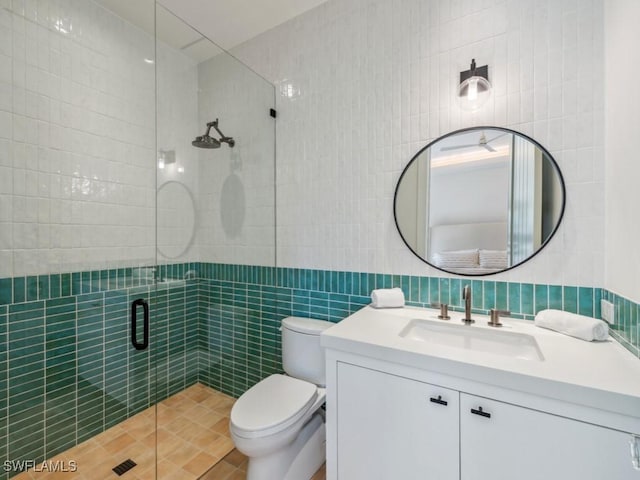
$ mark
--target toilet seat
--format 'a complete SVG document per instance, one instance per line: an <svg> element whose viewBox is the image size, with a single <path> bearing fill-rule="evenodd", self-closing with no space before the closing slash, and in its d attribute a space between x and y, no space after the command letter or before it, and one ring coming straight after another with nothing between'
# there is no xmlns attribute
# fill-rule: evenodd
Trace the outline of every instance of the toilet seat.
<svg viewBox="0 0 640 480"><path fill-rule="evenodd" d="M274 374L261 381L248 390L237 400L232 409L230 419L235 434L244 438L255 438L268 436L283 431L303 417L314 403L318 394L317 386L306 381L279 374Z"/></svg>

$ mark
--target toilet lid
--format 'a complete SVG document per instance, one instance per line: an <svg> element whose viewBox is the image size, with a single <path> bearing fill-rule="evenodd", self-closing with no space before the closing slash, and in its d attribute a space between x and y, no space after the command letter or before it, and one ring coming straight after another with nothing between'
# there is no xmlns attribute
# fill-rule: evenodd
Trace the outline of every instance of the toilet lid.
<svg viewBox="0 0 640 480"><path fill-rule="evenodd" d="M230 419L236 433L241 437L251 438L269 435L287 428L303 416L313 403L317 394L317 388L314 384L295 378L279 374L274 374L261 381L243 394L235 403L232 409Z"/></svg>

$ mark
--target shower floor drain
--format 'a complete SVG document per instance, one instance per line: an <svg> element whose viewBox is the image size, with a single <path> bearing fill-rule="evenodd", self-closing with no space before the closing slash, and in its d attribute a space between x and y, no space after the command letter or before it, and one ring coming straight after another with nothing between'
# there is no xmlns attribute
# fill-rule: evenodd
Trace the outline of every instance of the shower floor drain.
<svg viewBox="0 0 640 480"><path fill-rule="evenodd" d="M123 462L112 469L119 477L137 465L135 462L130 459L128 459Z"/></svg>

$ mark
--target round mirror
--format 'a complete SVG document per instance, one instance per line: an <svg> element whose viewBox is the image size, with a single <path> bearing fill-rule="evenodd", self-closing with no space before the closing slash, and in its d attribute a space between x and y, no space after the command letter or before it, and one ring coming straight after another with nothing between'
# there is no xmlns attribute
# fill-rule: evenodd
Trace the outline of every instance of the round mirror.
<svg viewBox="0 0 640 480"><path fill-rule="evenodd" d="M184 184L176 181L168 181L157 190L157 249L162 256L168 259L175 259L186 253L190 247L195 233L195 206L192 194Z"/></svg>
<svg viewBox="0 0 640 480"><path fill-rule="evenodd" d="M394 214L397 227L403 240L415 255L432 266L446 272L464 275L487 275L504 271L521 264L537 254L550 240L559 226L565 207L565 185L559 167L547 150L534 140L516 131L498 127L476 127L453 132L437 139L416 153L404 170L397 184L394 201Z"/></svg>

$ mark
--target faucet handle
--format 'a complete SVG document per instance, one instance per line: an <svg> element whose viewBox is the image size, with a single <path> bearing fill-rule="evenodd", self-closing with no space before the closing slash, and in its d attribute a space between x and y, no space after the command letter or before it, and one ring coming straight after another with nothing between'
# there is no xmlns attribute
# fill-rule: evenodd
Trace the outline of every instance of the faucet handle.
<svg viewBox="0 0 640 480"><path fill-rule="evenodd" d="M451 318L448 314L448 304L444 303L436 302L432 302L430 305L434 308L438 308L440 309L440 313L437 318L444 320L448 320Z"/></svg>
<svg viewBox="0 0 640 480"><path fill-rule="evenodd" d="M500 316L503 315L510 315L511 312L507 310L501 310L492 308L491 310L490 308L490 318L489 322L487 322L489 326L496 327L500 327L503 325L500 321Z"/></svg>

